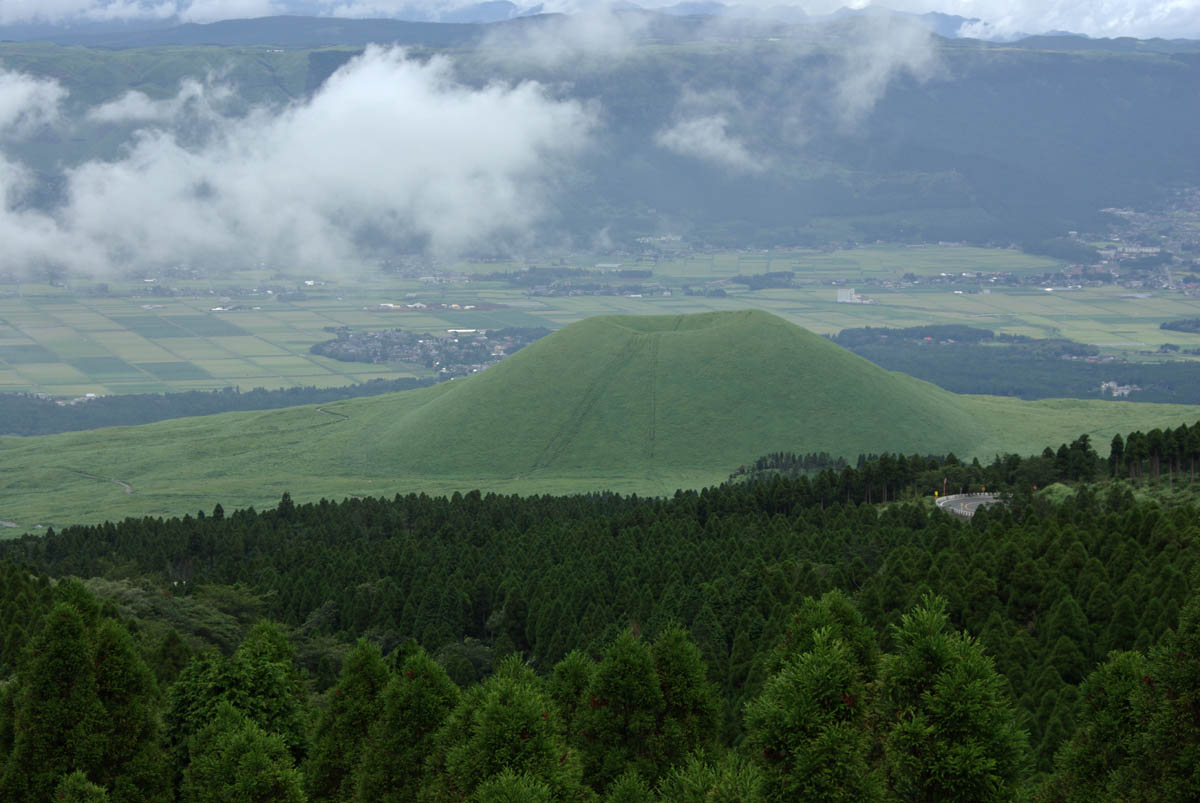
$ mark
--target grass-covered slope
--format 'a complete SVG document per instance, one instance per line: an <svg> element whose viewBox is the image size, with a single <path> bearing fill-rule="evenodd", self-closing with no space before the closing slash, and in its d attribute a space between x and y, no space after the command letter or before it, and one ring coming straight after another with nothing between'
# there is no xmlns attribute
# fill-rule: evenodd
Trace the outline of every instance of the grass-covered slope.
<svg viewBox="0 0 1200 803"><path fill-rule="evenodd" d="M438 475L475 471L488 475L524 477L611 474L652 476L684 469L726 468L780 447L853 454L865 450L944 450L961 448L975 439L979 425L949 394L900 374L890 373L781 318L758 310L681 316L597 317L569 326L397 419L383 414L368 427L356 427L355 451L367 450L373 441L396 445L388 460L395 469Z"/></svg>
<svg viewBox="0 0 1200 803"><path fill-rule="evenodd" d="M985 458L1002 451L1032 452L1089 431L1102 449L1115 432L1198 420L1200 408L1058 400L1032 403L1000 398L959 396L901 374L888 372L789 322L759 310L680 316L594 318L568 326L480 374L436 387L315 407L222 415L28 439L0 438L0 519L27 526L150 513L183 513L211 507L271 503L286 489L298 498L472 489L529 492L612 490L661 493L720 481L739 464L776 449L853 456L861 452L954 453Z"/></svg>

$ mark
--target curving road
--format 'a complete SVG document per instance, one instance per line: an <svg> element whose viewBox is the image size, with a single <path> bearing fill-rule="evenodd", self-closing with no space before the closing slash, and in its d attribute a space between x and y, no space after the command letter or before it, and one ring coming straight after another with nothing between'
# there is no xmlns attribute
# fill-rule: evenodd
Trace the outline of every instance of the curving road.
<svg viewBox="0 0 1200 803"><path fill-rule="evenodd" d="M971 518L980 507L998 503L999 499L995 494L979 493L977 494L967 494L949 495L937 499L936 503L939 508L954 515L964 518Z"/></svg>

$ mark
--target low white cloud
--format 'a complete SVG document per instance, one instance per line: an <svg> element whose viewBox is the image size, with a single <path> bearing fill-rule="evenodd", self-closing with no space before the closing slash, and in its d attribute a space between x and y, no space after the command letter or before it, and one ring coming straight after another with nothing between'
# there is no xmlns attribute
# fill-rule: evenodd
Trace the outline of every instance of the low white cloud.
<svg viewBox="0 0 1200 803"><path fill-rule="evenodd" d="M715 164L732 172L747 173L760 172L764 166L761 160L753 156L741 140L729 134L729 122L725 115L715 114L678 121L672 126L659 132L656 136L656 142L661 146L678 154L692 157Z"/></svg>
<svg viewBox="0 0 1200 803"><path fill-rule="evenodd" d="M655 143L676 153L717 165L732 173L760 173L771 167L787 167L770 159L752 144L765 138L798 154L816 134L835 132L844 136L856 133L897 78L904 76L923 82L938 74L940 62L932 35L921 26L882 18L868 18L840 33L834 43L795 42L773 51L759 62L763 70L757 81L762 94L743 95L733 87L698 90L685 88L675 106L672 123L655 134Z"/></svg>
<svg viewBox="0 0 1200 803"><path fill-rule="evenodd" d="M288 13L289 7L286 2L274 0L191 0L191 2L178 2L177 13L180 19L189 22L205 23L230 19L255 18Z"/></svg>
<svg viewBox="0 0 1200 803"><path fill-rule="evenodd" d="M1171 38L1200 36L1200 2L1192 0L1052 0L1046 3L1035 0L1012 0L1008 2L993 0L958 0L950 5L962 16L981 19L981 24L960 33L981 35L987 38L1008 37L1019 34L1035 34L1058 30L1085 34L1096 37L1132 36L1141 38L1160 37Z"/></svg>
<svg viewBox="0 0 1200 803"><path fill-rule="evenodd" d="M85 117L92 122L111 123L153 123L172 124L189 117L214 121L223 118L222 105L233 97L234 91L230 85L215 83L212 76L205 83L195 79L184 79L176 96L164 99L153 99L139 91L131 90L114 100L88 110Z"/></svg>
<svg viewBox="0 0 1200 803"><path fill-rule="evenodd" d="M584 10L574 14L547 18L517 26L494 27L483 40L483 48L490 58L514 64L551 68L569 64L575 69L590 65L601 69L628 56L641 41L649 21L642 15L619 14L607 7L594 10Z"/></svg>
<svg viewBox="0 0 1200 803"><path fill-rule="evenodd" d="M175 19L190 22L209 22L226 19L249 18L285 13L291 8L287 0L4 0L0 5L0 24L104 22L125 21L155 21Z"/></svg>
<svg viewBox="0 0 1200 803"><path fill-rule="evenodd" d="M104 119L149 121L117 160L87 162L66 172L66 202L46 214L23 211L16 173L0 217L0 268L22 270L46 262L94 274L127 267L193 262L240 264L260 262L330 268L363 257L362 242L418 242L438 253L453 253L506 237L520 238L547 213L557 177L568 169L570 158L588 142L591 119L578 103L551 100L537 84L491 85L477 90L454 82L449 60L409 61L401 50L372 48L336 73L312 99L279 112L260 109L238 118L227 117L197 144L179 136L172 128L201 90L185 87L177 98L164 102L130 94L93 112ZM21 248L8 248L9 236L25 230Z"/></svg>
<svg viewBox="0 0 1200 803"><path fill-rule="evenodd" d="M759 173L766 168L766 159L756 155L734 130L733 120L755 119L742 106L737 92L731 90L711 89L700 91L685 87L675 106L672 123L655 133L656 144L677 154L701 160L735 174Z"/></svg>
<svg viewBox="0 0 1200 803"><path fill-rule="evenodd" d="M982 21L962 31L964 35L982 35L989 38L1062 30L1100 37L1130 36L1141 37L1200 37L1200 2L1196 0L888 0L877 4L894 10L917 14L939 12ZM472 0L328 0L321 5L325 13L356 17L391 16L419 9L429 18L473 4ZM755 9L767 12L782 5L799 5L812 16L829 14L842 8L861 9L872 4L867 0L810 0L797 4L781 3L777 0L726 0L726 5L740 7L748 13ZM514 1L517 6L558 13L600 12L612 6L608 0L546 0L538 4ZM675 0L660 0L638 3L647 8L675 5Z"/></svg>
<svg viewBox="0 0 1200 803"><path fill-rule="evenodd" d="M844 124L855 125L873 110L893 80L905 73L919 81L926 80L936 73L939 65L932 34L919 26L911 24L897 24L884 18L868 17L855 29L855 33L838 52L833 70L837 116Z"/></svg>
<svg viewBox="0 0 1200 803"><path fill-rule="evenodd" d="M169 18L176 15L180 4L174 0L4 0L0 5L0 24L35 23L55 23L77 21L111 21L145 19L149 20Z"/></svg>
<svg viewBox="0 0 1200 803"><path fill-rule="evenodd" d="M45 126L57 123L60 117L60 105L67 95L66 91L57 81L36 78L20 73L0 70L0 138L25 138Z"/></svg>
<svg viewBox="0 0 1200 803"><path fill-rule="evenodd" d="M1200 36L1200 3L1195 0L1125 0L1121 2L1087 2L1080 0L1043 3L1025 0L1003 3L984 0L961 0L953 5L959 14L978 20L964 25L958 35L986 39L1007 39L1026 34L1038 34L1053 31L1068 31L1096 37L1179 38L1194 38Z"/></svg>
<svg viewBox="0 0 1200 803"><path fill-rule="evenodd" d="M437 0L319 0L315 10L319 15L348 18L388 18L399 17L404 18L437 19L443 14L452 12L468 3L450 2L437 2Z"/></svg>
<svg viewBox="0 0 1200 803"><path fill-rule="evenodd" d="M898 11L920 14L933 11L981 21L964 29L960 34L1005 39L1018 34L1038 34L1056 30L1074 32L1096 37L1132 36L1137 37L1200 38L1200 2L1196 0L888 0L879 4ZM843 6L862 8L866 2L847 3L842 0L812 0L803 4L810 14L830 13ZM757 5L773 5L776 0L754 0Z"/></svg>
<svg viewBox="0 0 1200 803"><path fill-rule="evenodd" d="M53 262L49 257L55 249L67 245L57 224L49 215L30 209L26 206L27 194L34 187L34 180L30 171L22 165L11 161L0 154L0 240L3 244L0 254L0 270L14 270L19 273L43 267Z"/></svg>

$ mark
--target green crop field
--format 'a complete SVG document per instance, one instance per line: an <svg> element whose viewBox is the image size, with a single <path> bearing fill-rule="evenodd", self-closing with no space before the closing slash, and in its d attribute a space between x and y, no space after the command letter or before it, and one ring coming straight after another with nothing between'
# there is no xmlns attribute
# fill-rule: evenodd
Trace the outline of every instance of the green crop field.
<svg viewBox="0 0 1200 803"><path fill-rule="evenodd" d="M656 282L671 290L666 294L534 296L501 280L480 280L481 275L524 270L524 262L451 265L441 275L465 277L435 282L373 270L353 277L288 275L266 270L244 270L219 278L110 281L103 296L87 281L71 287L0 284L0 391L38 392L59 396L175 391L227 387L331 386L428 373L412 364L344 363L309 354L311 345L330 338L332 326L371 330L394 328L439 334L453 328L560 327L591 316L618 314L675 314L755 308L769 311L823 335L851 327L959 323L1035 337L1065 337L1138 358L1167 341L1185 348L1200 348L1200 335L1159 330L1161 321L1200 314L1200 304L1182 295L1158 291L1140 299L1119 288L1053 289L999 286L986 278L956 283L883 286L908 274L923 277L997 272L1036 276L1059 267L1055 262L1009 250L943 246L874 246L834 252L796 251L702 254L650 262L576 257L568 266L598 271L586 280L617 285ZM798 287L756 290L729 280L732 276L792 270ZM838 286L855 287L875 304L836 303ZM264 287L303 292L306 298L281 303ZM720 287L727 296L685 295L683 287ZM651 278L620 278L618 270L651 270ZM450 305L501 305L497 309L451 310ZM396 307L419 302L428 308L396 312ZM154 291L170 286L172 295Z"/></svg>
<svg viewBox="0 0 1200 803"><path fill-rule="evenodd" d="M913 246L880 245L835 251L802 249L681 255L677 258L665 257L653 265L656 278L689 279L698 281L730 278L739 274L745 275L779 271L794 271L799 280L843 279L854 280L899 278L908 272L923 277L946 272L1010 272L1016 274L1038 274L1054 270L1061 264L1052 259L1028 255L1015 250L933 245ZM473 275L522 270L525 264L516 262L495 263L461 263L453 265L453 269ZM618 266L625 269L644 269L652 266L618 258L597 257L580 263L579 267Z"/></svg>
<svg viewBox="0 0 1200 803"><path fill-rule="evenodd" d="M1200 407L1069 400L1026 402L1006 398L959 396L901 374L888 372L778 317L755 311L694 316L608 317L582 321L535 343L485 372L433 387L312 407L218 415L42 437L0 439L0 519L27 528L134 515L180 514L222 505L267 505L287 490L298 499L412 491L582 492L600 489L655 494L720 482L736 467L769 451L826 452L853 457L862 451L945 452L988 460L1000 450L1034 452L1088 432L1102 450L1114 433L1200 420Z"/></svg>

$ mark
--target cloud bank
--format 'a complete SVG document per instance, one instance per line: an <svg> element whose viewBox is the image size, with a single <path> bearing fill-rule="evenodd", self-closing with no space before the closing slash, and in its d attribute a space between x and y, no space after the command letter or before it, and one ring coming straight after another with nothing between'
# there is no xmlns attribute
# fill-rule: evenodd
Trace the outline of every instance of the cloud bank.
<svg viewBox="0 0 1200 803"><path fill-rule="evenodd" d="M753 155L741 140L728 132L729 120L724 114L714 114L682 120L659 132L655 141L661 146L681 155L692 157L715 164L735 173L757 173L764 169L764 161Z"/></svg>
<svg viewBox="0 0 1200 803"><path fill-rule="evenodd" d="M947 0L935 8L944 12L982 20L979 24L967 26L959 35L987 38L1007 38L1021 34L1035 34L1053 31L1068 31L1096 37L1179 38L1200 37L1200 0L1029 0ZM904 6L916 5L905 1Z"/></svg>
<svg viewBox="0 0 1200 803"><path fill-rule="evenodd" d="M498 27L490 30L482 43L482 50L489 58L506 64L528 67L555 68L570 64L577 69L589 65L601 69L631 55L645 34L648 22L641 16L614 14L610 8L541 20L541 24L515 27Z"/></svg>
<svg viewBox="0 0 1200 803"><path fill-rule="evenodd" d="M292 10L292 4L285 0L4 0L0 5L0 25L39 23L119 22L176 20L202 23L228 19L250 18L287 13Z"/></svg>
<svg viewBox="0 0 1200 803"><path fill-rule="evenodd" d="M686 87L676 104L672 123L655 134L656 144L679 155L691 157L734 174L756 174L779 165L755 149L751 139L764 137L799 149L819 130L855 135L895 79L903 75L922 82L938 74L940 63L931 33L914 24L896 24L884 18L867 18L830 48L801 43L779 49L763 62L769 67L758 79L760 87L773 89L766 94L786 101L769 107L748 107L733 87L701 90ZM722 22L712 23L718 32Z"/></svg>
<svg viewBox="0 0 1200 803"><path fill-rule="evenodd" d="M32 78L24 75L0 71L0 140L11 138L25 138L44 126L56 123L59 119L60 102L68 95L58 83L50 80Z"/></svg>
<svg viewBox="0 0 1200 803"><path fill-rule="evenodd" d="M260 109L241 117L222 117L209 101L223 92L185 83L176 98L157 102L135 92L91 111L92 118L108 122L146 122L117 160L88 162L67 171L65 201L52 211L36 211L23 205L30 183L27 169L0 155L0 241L0 269L20 271L49 264L95 275L138 266L202 261L235 264L267 263L328 267L364 258L370 244L415 243L436 253L455 253L505 238L521 238L547 211L556 179L588 140L592 119L578 102L553 100L535 83L468 88L454 81L448 60L413 61L400 50L373 48L335 74L310 101L275 112ZM26 76L0 73L0 86L19 86L29 102L0 113L17 128L55 92ZM200 141L181 133L198 114L210 124Z"/></svg>

